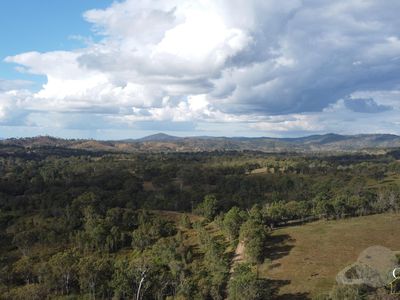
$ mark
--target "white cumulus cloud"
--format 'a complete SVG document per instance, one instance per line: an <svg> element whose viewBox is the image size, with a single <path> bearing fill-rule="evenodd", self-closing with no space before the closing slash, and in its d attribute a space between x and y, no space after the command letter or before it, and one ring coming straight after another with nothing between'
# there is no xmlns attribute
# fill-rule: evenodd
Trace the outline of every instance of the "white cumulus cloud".
<svg viewBox="0 0 400 300"><path fill-rule="evenodd" d="M380 113L368 130L377 130L396 123L394 116L399 109L400 71L400 2L396 0L340 0L336 1L296 0L292 1L246 0L126 0L112 3L108 8L88 10L83 17L93 26L95 34L101 37L99 42L90 42L86 47L72 51L32 52L10 55L4 61L17 64L20 71L47 76L47 81L38 92L26 92L25 87L6 86L0 82L0 120L20 119L31 114L71 114L96 116L96 124L100 124L99 119L112 125L124 123L133 125L138 122L204 122L246 124L247 128L267 132L298 132L343 131L347 128L335 125L334 119L365 124L369 114Z"/></svg>

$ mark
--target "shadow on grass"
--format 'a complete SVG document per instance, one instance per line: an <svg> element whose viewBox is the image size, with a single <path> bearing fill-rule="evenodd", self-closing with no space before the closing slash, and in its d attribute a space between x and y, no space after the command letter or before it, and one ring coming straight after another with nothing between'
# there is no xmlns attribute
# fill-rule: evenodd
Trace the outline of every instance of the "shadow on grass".
<svg viewBox="0 0 400 300"><path fill-rule="evenodd" d="M280 295L275 298L271 298L273 299L280 300L309 300L311 299L308 293L297 293L293 294L288 294Z"/></svg>
<svg viewBox="0 0 400 300"><path fill-rule="evenodd" d="M294 246L291 244L295 241L289 236L291 235L283 234L279 234L281 235L270 236L268 237L264 253L265 253L265 258L272 260L272 261L283 257L289 254L291 250Z"/></svg>
<svg viewBox="0 0 400 300"><path fill-rule="evenodd" d="M270 269L279 268L281 264L274 261L287 256L294 247L294 241L289 234L282 234L278 235L274 235L268 237L264 253L265 253L265 258L271 260ZM271 299L284 300L306 300L311 299L309 293L279 294L280 289L286 285L290 285L291 281L289 280L277 280L267 279L268 286L270 287L272 295L271 294Z"/></svg>
<svg viewBox="0 0 400 300"><path fill-rule="evenodd" d="M290 284L290 280L266 280L266 281L268 285L271 290L271 298L269 299L280 300L307 300L311 299L308 293L301 293L285 294L279 295L279 291L282 287Z"/></svg>
<svg viewBox="0 0 400 300"><path fill-rule="evenodd" d="M269 267L269 269L272 269L280 267L282 265L279 263L272 263Z"/></svg>

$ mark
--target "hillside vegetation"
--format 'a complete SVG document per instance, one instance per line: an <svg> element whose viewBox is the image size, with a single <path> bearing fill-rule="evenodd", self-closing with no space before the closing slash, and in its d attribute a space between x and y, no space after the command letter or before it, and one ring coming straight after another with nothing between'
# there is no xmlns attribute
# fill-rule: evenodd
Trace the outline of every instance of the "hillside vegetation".
<svg viewBox="0 0 400 300"><path fill-rule="evenodd" d="M400 211L399 162L395 151L379 154L306 155L296 154L268 154L257 152L134 153L71 149L64 145L27 147L7 144L0 149L0 299L170 299L213 299L250 300L273 299L285 293L292 298L303 292L311 295L332 285L331 275L321 277L322 282L303 290L298 288L300 284L307 286L308 276L302 284L295 277L292 285L284 284L278 290L269 269L270 255L282 245L281 258L292 259L291 252L304 260L280 261L281 267L299 269L307 263L307 252L295 252L302 249L283 233L296 235L296 228L315 228L326 231L326 237L337 238L324 223L314 223L300 227L291 227L297 224L318 220L341 220L342 224L356 217ZM355 240L365 237L367 232L349 226L348 236L355 235ZM240 264L235 261L234 253L238 243L242 244ZM332 260L338 269L342 267L342 260ZM293 240L303 241L300 232ZM276 280L287 280L277 273ZM318 240L318 234L310 237Z"/></svg>
<svg viewBox="0 0 400 300"><path fill-rule="evenodd" d="M267 137L247 138L235 137L231 138L225 137L213 137L209 136L197 137L176 137L160 133L139 139L134 140L110 141L82 140L68 140L45 136L32 138L0 140L0 145L10 145L28 148L43 147L55 147L82 150L125 152L129 153L136 152L191 152L214 151L257 151L274 153L285 152L345 152L366 151L366 153L379 152L383 149L391 149L400 147L400 137L395 135L383 134L343 135L334 134L316 135L298 138L273 138Z"/></svg>

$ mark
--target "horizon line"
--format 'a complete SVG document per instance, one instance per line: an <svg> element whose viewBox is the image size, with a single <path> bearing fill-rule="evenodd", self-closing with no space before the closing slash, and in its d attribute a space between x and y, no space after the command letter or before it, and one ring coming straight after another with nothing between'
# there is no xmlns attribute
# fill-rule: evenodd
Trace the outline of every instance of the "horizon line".
<svg viewBox="0 0 400 300"><path fill-rule="evenodd" d="M87 138L61 137L47 134L41 135L30 136L0 137L0 140L10 140L14 139L19 140L27 139L44 138L51 138L61 140L81 140L104 141L115 141L115 142L131 140L138 141L151 137L159 135L167 136L173 138L178 138L182 139L189 138L223 138L232 139L236 138L257 139L267 138L270 139L298 139L316 136L324 136L333 135L345 137L367 136L378 135L387 135L391 136L400 137L400 135L395 134L391 133L366 133L344 134L332 132L311 134L307 135L303 135L287 137L262 136L243 136L245 135L237 136L211 135L189 135L183 136L173 135L162 132L155 133L136 138L130 137L123 138L119 139L105 139Z"/></svg>

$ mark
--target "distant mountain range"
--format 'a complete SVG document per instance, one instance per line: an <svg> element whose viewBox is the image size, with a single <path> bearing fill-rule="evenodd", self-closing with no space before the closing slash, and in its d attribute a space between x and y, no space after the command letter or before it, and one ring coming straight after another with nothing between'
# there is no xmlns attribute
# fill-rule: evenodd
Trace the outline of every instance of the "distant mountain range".
<svg viewBox="0 0 400 300"><path fill-rule="evenodd" d="M164 152L188 152L211 151L241 151L286 152L355 151L378 149L396 148L400 148L400 136L389 134L375 134L345 135L331 134L317 135L295 138L281 138L259 137L255 138L243 137L212 137L208 136L194 137L178 137L161 133L137 139L133 139L117 141L106 141L74 139L70 140L66 139L62 139L46 136L40 136L31 138L11 139L0 140L0 145L7 146L16 146L28 148L47 147L55 147L96 151L139 152L143 151Z"/></svg>

